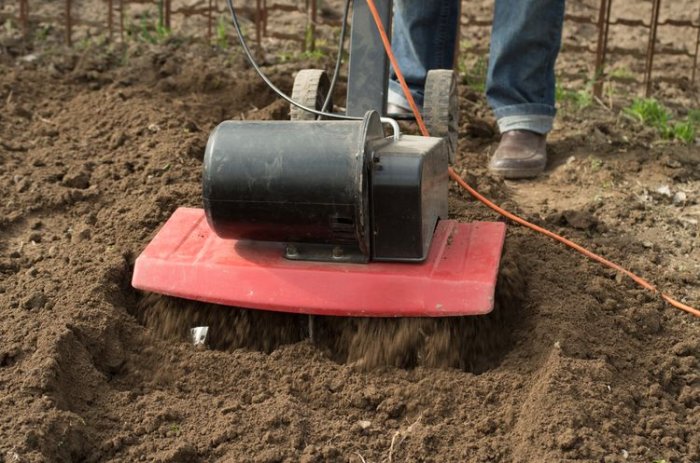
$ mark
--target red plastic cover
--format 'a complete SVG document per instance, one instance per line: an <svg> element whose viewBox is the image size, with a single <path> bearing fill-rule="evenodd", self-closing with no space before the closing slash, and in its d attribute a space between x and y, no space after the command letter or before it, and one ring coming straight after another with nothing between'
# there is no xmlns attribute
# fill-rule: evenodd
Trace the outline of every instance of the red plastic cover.
<svg viewBox="0 0 700 463"><path fill-rule="evenodd" d="M231 306L296 313L343 316L417 317L458 316L484 314L492 310L498 269L505 236L505 224L489 222L461 223L449 220L439 222L427 260L422 263L391 263L377 262L363 264L293 261L283 258L284 245L280 243L224 240L215 235L208 226L203 209L178 208L136 261L132 283L135 288L177 297Z"/></svg>

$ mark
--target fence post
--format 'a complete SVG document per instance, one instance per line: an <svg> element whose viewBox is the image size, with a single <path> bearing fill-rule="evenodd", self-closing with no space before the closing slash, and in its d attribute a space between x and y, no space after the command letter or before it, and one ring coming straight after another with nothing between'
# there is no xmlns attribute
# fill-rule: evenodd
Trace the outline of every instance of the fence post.
<svg viewBox="0 0 700 463"><path fill-rule="evenodd" d="M171 25L171 0L165 0L165 26L169 29L167 30L171 30L172 26Z"/></svg>
<svg viewBox="0 0 700 463"><path fill-rule="evenodd" d="M256 41L259 48L261 46L262 22L262 9L261 0L256 0L255 24L256 36Z"/></svg>
<svg viewBox="0 0 700 463"><path fill-rule="evenodd" d="M66 42L69 47L72 46L72 31L71 4L71 0L66 0L65 5L65 13L66 35Z"/></svg>
<svg viewBox="0 0 700 463"><path fill-rule="evenodd" d="M649 41L647 51L645 70L645 96L648 97L651 95L653 62L655 51L655 47L658 25L661 0L653 0L652 11L652 15L650 27Z"/></svg>
<svg viewBox="0 0 700 463"><path fill-rule="evenodd" d="M213 0L209 0L208 2L207 19L207 37L209 42L211 42L212 34L212 18Z"/></svg>
<svg viewBox="0 0 700 463"><path fill-rule="evenodd" d="M114 40L113 39L113 0L108 0L108 28L110 41Z"/></svg>
<svg viewBox="0 0 700 463"><path fill-rule="evenodd" d="M268 17L267 0L262 0L263 9L262 24L262 34L265 38L267 35L267 23Z"/></svg>
<svg viewBox="0 0 700 463"><path fill-rule="evenodd" d="M698 57L700 50L700 13L699 11L698 20L698 27L697 25L698 30L696 40L695 51L694 56L693 67L692 71L691 84L695 83L697 67L698 67Z"/></svg>
<svg viewBox="0 0 700 463"><path fill-rule="evenodd" d="M23 34L25 37L28 35L29 29L28 21L29 19L28 4L28 0L19 0L19 18Z"/></svg>
<svg viewBox="0 0 700 463"><path fill-rule="evenodd" d="M120 23L120 36L121 42L124 42L124 25L125 5L125 1L123 0L119 0Z"/></svg>
<svg viewBox="0 0 700 463"><path fill-rule="evenodd" d="M315 41L317 18L317 12L318 0L311 0L311 19L310 38L309 51L315 51Z"/></svg>
<svg viewBox="0 0 700 463"><path fill-rule="evenodd" d="M597 24L598 32L594 70L594 81L593 92L596 97L602 98L603 83L602 79L605 71L605 64L607 52L608 33L610 16L610 7L613 0L601 0Z"/></svg>

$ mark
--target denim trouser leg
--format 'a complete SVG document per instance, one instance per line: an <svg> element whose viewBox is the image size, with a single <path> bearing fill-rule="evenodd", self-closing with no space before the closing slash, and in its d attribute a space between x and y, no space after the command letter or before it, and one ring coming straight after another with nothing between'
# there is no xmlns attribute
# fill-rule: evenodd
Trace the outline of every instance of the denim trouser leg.
<svg viewBox="0 0 700 463"><path fill-rule="evenodd" d="M394 18L392 38L392 44L398 63L417 104L422 106L424 87L427 71L433 69L453 69L460 8L459 0L394 0ZM392 78L390 82L390 102L408 108L407 103L396 100L397 95L403 99L403 93L392 70Z"/></svg>
<svg viewBox="0 0 700 463"><path fill-rule="evenodd" d="M501 132L518 129L531 131L544 134L551 130L555 112L555 77L554 66L560 47L565 5L565 0L496 0L491 41L486 93L488 101L496 116Z"/></svg>

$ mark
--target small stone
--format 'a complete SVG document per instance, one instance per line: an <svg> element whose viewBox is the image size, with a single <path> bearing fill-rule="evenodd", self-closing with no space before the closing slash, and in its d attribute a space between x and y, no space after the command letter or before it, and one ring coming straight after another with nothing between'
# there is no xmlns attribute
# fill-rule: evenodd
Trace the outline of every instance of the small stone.
<svg viewBox="0 0 700 463"><path fill-rule="evenodd" d="M25 108L20 106L15 106L13 113L17 116L30 120L32 119L33 113Z"/></svg>
<svg viewBox="0 0 700 463"><path fill-rule="evenodd" d="M154 123L148 125L148 130L153 133L160 131L160 128L158 124Z"/></svg>
<svg viewBox="0 0 700 463"><path fill-rule="evenodd" d="M390 397L382 402L377 408L378 411L386 413L388 418L395 419L401 416L404 412L406 408L406 404L398 398Z"/></svg>
<svg viewBox="0 0 700 463"><path fill-rule="evenodd" d="M368 429L371 425L371 422L366 420L361 420L357 422L358 426L363 430L364 430Z"/></svg>
<svg viewBox="0 0 700 463"><path fill-rule="evenodd" d="M607 298L603 303L603 308L608 311L616 310L617 306L617 302L613 299L611 298Z"/></svg>
<svg viewBox="0 0 700 463"><path fill-rule="evenodd" d="M580 439L575 433L573 429L570 428L565 430L555 439L557 443L562 450L567 451L574 449L579 443Z"/></svg>
<svg viewBox="0 0 700 463"><path fill-rule="evenodd" d="M686 193L684 192L679 191L674 194L672 200L673 204L679 206L677 205L682 205L686 203L687 197Z"/></svg>
<svg viewBox="0 0 700 463"><path fill-rule="evenodd" d="M668 198L672 197L672 193L670 187L667 185L663 185L659 187L656 190L657 193L663 196L670 197Z"/></svg>
<svg viewBox="0 0 700 463"><path fill-rule="evenodd" d="M193 132L197 132L200 130L196 123L190 120L186 122L185 121L184 128L185 130L192 133Z"/></svg>
<svg viewBox="0 0 700 463"><path fill-rule="evenodd" d="M18 193L22 193L28 190L29 189L31 185L31 181L27 178L21 178L21 179L17 181L15 186L16 190Z"/></svg>
<svg viewBox="0 0 700 463"><path fill-rule="evenodd" d="M66 174L63 179L62 185L70 188L85 189L89 188L90 184L90 176L85 172L80 172L72 174Z"/></svg>
<svg viewBox="0 0 700 463"><path fill-rule="evenodd" d="M37 292L22 301L22 307L27 310L36 309L40 309L44 307L48 301L46 295L41 292Z"/></svg>
<svg viewBox="0 0 700 463"><path fill-rule="evenodd" d="M28 241L30 242L39 243L42 241L42 234L38 232L32 232L28 237Z"/></svg>
<svg viewBox="0 0 700 463"><path fill-rule="evenodd" d="M643 247L647 248L648 249L653 247L653 243L649 241L646 241L642 242Z"/></svg>
<svg viewBox="0 0 700 463"><path fill-rule="evenodd" d="M83 225L75 230L74 231L71 237L71 242L75 244L85 241L90 240L91 236L91 230L87 225Z"/></svg>
<svg viewBox="0 0 700 463"><path fill-rule="evenodd" d="M114 133L110 141L110 146L109 144L110 149L116 149L122 146L123 146L127 139L127 138L126 134L122 131L117 131L119 132Z"/></svg>

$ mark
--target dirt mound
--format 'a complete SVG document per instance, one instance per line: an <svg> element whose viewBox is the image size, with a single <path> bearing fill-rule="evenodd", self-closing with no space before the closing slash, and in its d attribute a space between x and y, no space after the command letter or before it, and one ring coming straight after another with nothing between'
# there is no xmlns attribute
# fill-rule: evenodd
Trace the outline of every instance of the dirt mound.
<svg viewBox="0 0 700 463"><path fill-rule="evenodd" d="M511 331L516 324L526 297L525 265L519 257L510 252L505 252L499 275L494 311L488 315L475 317L395 319L391 318L360 318L305 316L250 310L196 302L153 294L140 297L132 313L143 325L162 339L183 342L192 342L191 329L201 326L209 327L206 346L212 349L228 351L244 348L269 353L283 345L295 343L308 339L323 351L330 359L367 371L380 367L414 368L418 366L436 368L456 368L473 372L481 372L498 364L511 342Z"/></svg>

